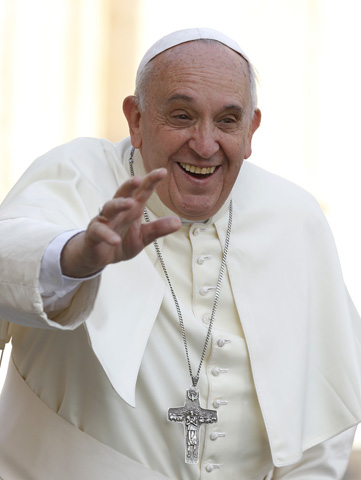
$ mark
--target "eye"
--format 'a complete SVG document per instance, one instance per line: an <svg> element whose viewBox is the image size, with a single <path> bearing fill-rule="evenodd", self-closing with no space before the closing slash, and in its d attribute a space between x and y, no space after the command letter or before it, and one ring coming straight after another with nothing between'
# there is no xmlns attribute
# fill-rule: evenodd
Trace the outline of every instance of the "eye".
<svg viewBox="0 0 361 480"><path fill-rule="evenodd" d="M190 119L191 116L189 111L183 108L174 108L176 109L172 109L169 113L171 118L177 118L181 120L186 120Z"/></svg>
<svg viewBox="0 0 361 480"><path fill-rule="evenodd" d="M174 125L175 126L180 127L184 127L188 126L192 123L193 119L191 114L190 113L183 110L177 109L169 114L168 118L169 123Z"/></svg>
<svg viewBox="0 0 361 480"><path fill-rule="evenodd" d="M227 124L231 124L236 123L236 122L235 118L230 117L226 117L221 120L221 123Z"/></svg>
<svg viewBox="0 0 361 480"><path fill-rule="evenodd" d="M243 111L241 107L236 105L230 105L229 107L225 108L221 111L219 113L215 118L218 128L231 132L236 131L241 128L243 117Z"/></svg>
<svg viewBox="0 0 361 480"><path fill-rule="evenodd" d="M182 113L184 114L179 114L173 115L173 118L175 118L179 120L190 120L190 117L186 114Z"/></svg>
<svg viewBox="0 0 361 480"><path fill-rule="evenodd" d="M228 115L228 116L223 117L218 120L218 127L224 131L227 131L231 132L236 131L239 129L240 123L239 119L232 115Z"/></svg>

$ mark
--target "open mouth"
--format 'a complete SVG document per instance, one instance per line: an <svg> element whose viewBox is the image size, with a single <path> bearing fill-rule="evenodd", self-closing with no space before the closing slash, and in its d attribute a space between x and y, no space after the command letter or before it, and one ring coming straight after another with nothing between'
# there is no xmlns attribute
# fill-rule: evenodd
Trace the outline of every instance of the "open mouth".
<svg viewBox="0 0 361 480"><path fill-rule="evenodd" d="M203 178L209 176L213 174L217 167L216 166L208 167L203 167L203 168L196 166L188 164L183 163L179 163L180 166L188 173L197 178Z"/></svg>

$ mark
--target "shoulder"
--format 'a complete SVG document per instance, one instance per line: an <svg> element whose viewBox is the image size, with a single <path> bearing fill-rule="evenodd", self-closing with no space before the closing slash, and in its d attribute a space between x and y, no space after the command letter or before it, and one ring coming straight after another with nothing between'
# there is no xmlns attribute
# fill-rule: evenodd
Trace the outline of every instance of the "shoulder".
<svg viewBox="0 0 361 480"><path fill-rule="evenodd" d="M294 215L296 213L304 215L308 213L319 214L323 215L319 204L313 195L301 187L292 182L248 162L244 162L240 173L234 188L234 197L239 206L248 206L255 209L261 209L265 211L276 211L280 214L285 214L289 213Z"/></svg>
<svg viewBox="0 0 361 480"><path fill-rule="evenodd" d="M231 195L234 201L234 215L236 223L235 227L244 234L248 232L258 238L265 237L270 244L272 238L279 243L281 238L291 241L296 241L317 236L330 235L328 223L318 202L313 195L295 184L279 176L273 174L248 162L245 161Z"/></svg>
<svg viewBox="0 0 361 480"><path fill-rule="evenodd" d="M121 164L120 160L121 150L121 145L127 142L128 138L118 143L113 143L106 139L102 138L81 137L54 148L35 160L32 166L36 166L50 162L55 163L60 162L64 164L69 163L75 164L80 167L83 165L90 165L94 162L104 164Z"/></svg>
<svg viewBox="0 0 361 480"><path fill-rule="evenodd" d="M38 158L32 163L23 176L23 180L27 180L27 182L44 179L53 179L74 180L78 177L100 187L103 183L105 185L122 184L129 176L122 162L122 154L127 147L130 140L126 139L118 143L113 143L106 139L96 138L84 137L75 139L69 142L54 148Z"/></svg>
<svg viewBox="0 0 361 480"><path fill-rule="evenodd" d="M36 159L24 173L9 193L3 203L4 205L27 192L27 196L38 197L61 196L66 191L72 190L81 194L92 192L105 197L113 196L116 190L129 176L122 163L122 155L127 148L128 138L118 143L113 143L106 139L90 138L78 138L67 143L56 147Z"/></svg>

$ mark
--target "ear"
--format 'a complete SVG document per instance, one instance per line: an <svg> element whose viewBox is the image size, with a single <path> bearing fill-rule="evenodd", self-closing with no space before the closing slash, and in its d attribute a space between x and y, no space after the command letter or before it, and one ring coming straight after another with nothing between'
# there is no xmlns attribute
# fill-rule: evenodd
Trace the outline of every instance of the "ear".
<svg viewBox="0 0 361 480"><path fill-rule="evenodd" d="M136 101L136 97L132 95L125 98L123 102L123 111L128 123L131 140L132 145L136 148L140 148L141 144L140 121L141 115Z"/></svg>
<svg viewBox="0 0 361 480"><path fill-rule="evenodd" d="M261 121L261 112L259 109L255 109L252 120L251 120L249 129L247 142L246 153L244 158L246 159L250 157L252 153L252 141L253 135L260 125Z"/></svg>

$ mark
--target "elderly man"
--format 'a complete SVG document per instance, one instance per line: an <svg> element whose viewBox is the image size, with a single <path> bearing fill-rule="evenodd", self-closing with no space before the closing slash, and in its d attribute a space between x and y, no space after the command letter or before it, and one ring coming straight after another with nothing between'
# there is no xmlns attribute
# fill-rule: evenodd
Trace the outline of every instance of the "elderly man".
<svg viewBox="0 0 361 480"><path fill-rule="evenodd" d="M209 29L190 29L171 34L157 42L146 54L138 70L136 94L125 99L124 112L129 124L130 138L116 144L103 140L85 138L59 147L35 161L1 206L1 271L0 316L11 323L13 356L0 404L0 475L4 480L163 479L341 479L345 471L356 425L361 417L360 320L345 289L333 241L323 216L313 197L297 187L244 161L251 155L251 139L259 124L253 67L237 44L223 34Z"/></svg>

